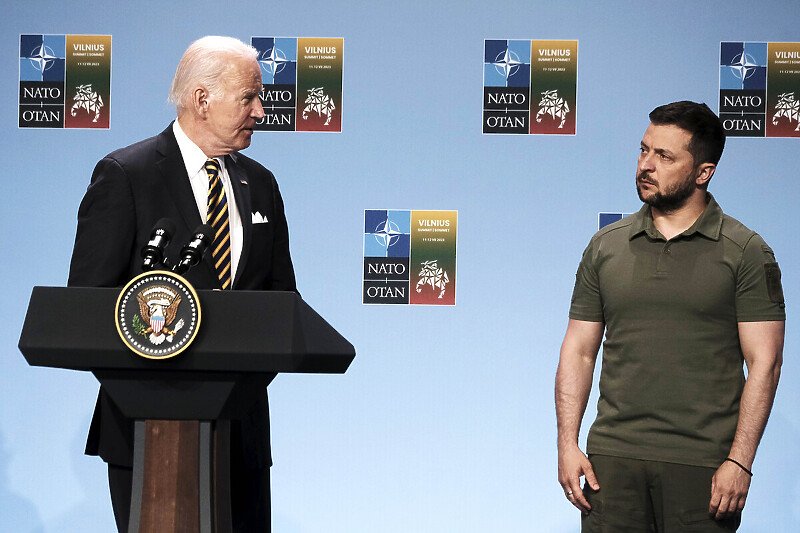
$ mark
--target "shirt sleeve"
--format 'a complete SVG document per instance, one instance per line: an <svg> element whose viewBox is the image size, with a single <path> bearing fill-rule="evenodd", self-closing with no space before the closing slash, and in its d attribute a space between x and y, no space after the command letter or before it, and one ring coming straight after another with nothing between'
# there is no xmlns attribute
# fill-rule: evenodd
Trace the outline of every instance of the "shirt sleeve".
<svg viewBox="0 0 800 533"><path fill-rule="evenodd" d="M754 234L748 241L744 248L741 262L737 271L736 306L737 321L742 322L769 321L785 321L785 305L781 282L781 272L772 250L758 234Z"/></svg>
<svg viewBox="0 0 800 533"><path fill-rule="evenodd" d="M594 262L595 256L593 239L584 251L576 276L569 313L570 319L594 322L604 322L602 298L600 292L596 267Z"/></svg>

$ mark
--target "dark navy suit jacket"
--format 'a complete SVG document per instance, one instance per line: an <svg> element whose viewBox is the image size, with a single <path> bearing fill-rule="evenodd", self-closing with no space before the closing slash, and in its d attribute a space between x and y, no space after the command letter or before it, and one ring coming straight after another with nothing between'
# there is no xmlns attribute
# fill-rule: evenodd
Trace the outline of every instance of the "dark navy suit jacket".
<svg viewBox="0 0 800 533"><path fill-rule="evenodd" d="M165 255L172 265L178 261L180 249L202 222L179 148L171 125L160 134L109 154L96 165L90 184L79 208L77 233L70 268L68 286L121 287L142 271L140 252L149 239L154 225L162 218L173 219L177 228ZM289 251L288 230L281 196L273 174L257 162L238 153L225 156L225 165L230 177L243 226L243 249L233 286L233 290L271 290L296 291L295 277ZM101 387L87 442L86 454L100 455L107 463L132 466L133 421L123 416ZM266 393L234 423L240 425L245 462L251 467L264 468L270 465L268 404ZM183 276L197 289L221 288L208 252L203 261ZM252 223L257 211L262 222Z"/></svg>

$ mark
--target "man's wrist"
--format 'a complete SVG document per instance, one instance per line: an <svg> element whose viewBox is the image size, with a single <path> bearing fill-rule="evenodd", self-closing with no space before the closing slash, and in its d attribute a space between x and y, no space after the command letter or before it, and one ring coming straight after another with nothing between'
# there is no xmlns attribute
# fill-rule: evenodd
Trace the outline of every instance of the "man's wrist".
<svg viewBox="0 0 800 533"><path fill-rule="evenodd" d="M730 462L736 465L737 466L751 477L753 477L753 472L742 464L736 460L731 458L732 457L728 457L722 462Z"/></svg>
<svg viewBox="0 0 800 533"><path fill-rule="evenodd" d="M578 447L578 441L577 437L573 438L557 438L557 445L558 449L564 449L574 447Z"/></svg>

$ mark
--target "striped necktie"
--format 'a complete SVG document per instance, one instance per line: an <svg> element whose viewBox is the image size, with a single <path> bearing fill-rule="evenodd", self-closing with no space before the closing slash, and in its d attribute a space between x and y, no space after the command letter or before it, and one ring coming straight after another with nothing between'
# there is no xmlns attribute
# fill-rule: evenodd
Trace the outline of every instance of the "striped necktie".
<svg viewBox="0 0 800 533"><path fill-rule="evenodd" d="M219 173L220 169L219 163L214 159L208 159L204 165L209 179L208 201L207 208L207 223L214 229L214 238L211 245L213 262L223 290L231 287L230 233L228 207L225 193Z"/></svg>

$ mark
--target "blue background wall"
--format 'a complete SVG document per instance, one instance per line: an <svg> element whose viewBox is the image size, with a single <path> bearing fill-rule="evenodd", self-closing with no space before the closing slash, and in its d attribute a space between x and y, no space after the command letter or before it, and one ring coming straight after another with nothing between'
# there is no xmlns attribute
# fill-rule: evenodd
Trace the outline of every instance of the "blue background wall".
<svg viewBox="0 0 800 533"><path fill-rule="evenodd" d="M0 21L0 134L4 163L0 280L0 530L18 533L112 531L113 521L102 461L81 455L98 385L90 374L28 367L15 346L33 285L65 285L74 234L76 210L96 161L112 150L161 131L175 115L165 96L180 55L191 41L203 35L345 37L343 134L257 134L247 153L276 172L285 200L299 287L305 299L356 345L358 356L345 376L283 375L270 388L273 436L273 524L276 532L578 532L579 514L565 499L557 482L553 380L577 263L602 211L634 212L639 206L633 183L638 144L653 106L688 98L716 107L720 40L800 41L800 16L788 2L539 2L535 1L453 2L233 2L42 2L9 2ZM455 308L361 306L362 214L364 208L457 209L459 213L458 304ZM483 39L579 39L578 136L481 136ZM112 127L108 131L16 129L19 33L113 34ZM731 139L710 188L725 210L762 234L778 254L791 318L798 293L798 139ZM773 413L758 455L742 532L789 531L800 517L798 388L797 329L789 323L783 375ZM595 416L593 393L584 426Z"/></svg>

